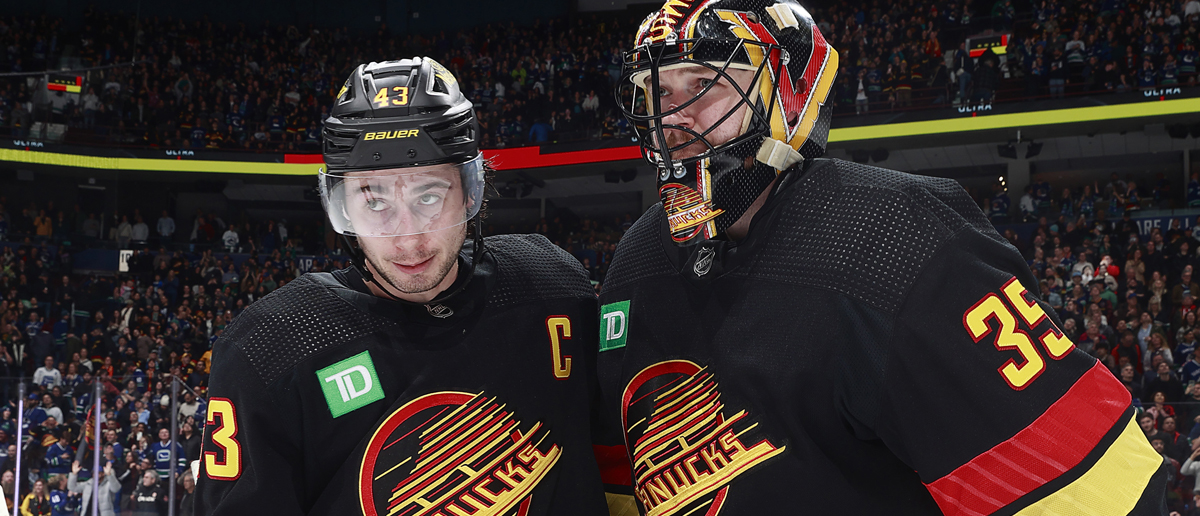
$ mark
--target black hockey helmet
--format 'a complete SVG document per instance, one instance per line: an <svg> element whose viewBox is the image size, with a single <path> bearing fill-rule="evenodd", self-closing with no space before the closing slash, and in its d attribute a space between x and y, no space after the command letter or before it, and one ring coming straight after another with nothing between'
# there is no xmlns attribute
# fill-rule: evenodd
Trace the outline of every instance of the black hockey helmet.
<svg viewBox="0 0 1200 516"><path fill-rule="evenodd" d="M478 126L471 103L461 91L459 83L447 69L431 58L416 58L360 65L345 82L324 125L324 160L330 172L364 171L470 161L479 155Z"/></svg>

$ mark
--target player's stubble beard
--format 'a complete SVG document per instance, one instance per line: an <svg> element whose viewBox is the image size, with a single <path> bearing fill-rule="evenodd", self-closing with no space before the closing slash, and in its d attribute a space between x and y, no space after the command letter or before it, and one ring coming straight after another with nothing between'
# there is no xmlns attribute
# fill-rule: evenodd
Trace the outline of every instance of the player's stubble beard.
<svg viewBox="0 0 1200 516"><path fill-rule="evenodd" d="M438 234L432 239L439 247L435 249L422 245L411 251L403 251L383 256L373 256L371 251L364 247L364 252L377 280L381 277L386 286L380 285L383 290L394 290L404 294L423 294L439 286L457 265L458 251L465 241L467 224L462 224L452 228L443 229L442 232L455 235L447 239L455 245L445 246L446 241ZM432 257L434 262L424 271L415 275L402 274L392 263L419 263Z"/></svg>

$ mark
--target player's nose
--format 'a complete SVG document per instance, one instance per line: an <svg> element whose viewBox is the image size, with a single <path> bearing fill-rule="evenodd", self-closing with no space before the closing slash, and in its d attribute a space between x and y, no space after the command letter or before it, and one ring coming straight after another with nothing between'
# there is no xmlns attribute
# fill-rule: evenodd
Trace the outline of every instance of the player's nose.
<svg viewBox="0 0 1200 516"><path fill-rule="evenodd" d="M664 111L667 115L662 118L664 125L673 125L682 127L692 129L695 121L691 112L692 106L687 106L680 110L677 103L670 103Z"/></svg>

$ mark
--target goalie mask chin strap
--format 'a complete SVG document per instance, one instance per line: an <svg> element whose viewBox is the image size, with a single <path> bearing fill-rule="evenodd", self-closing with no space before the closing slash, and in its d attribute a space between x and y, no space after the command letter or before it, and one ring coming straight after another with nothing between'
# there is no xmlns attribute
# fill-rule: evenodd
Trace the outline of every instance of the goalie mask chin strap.
<svg viewBox="0 0 1200 516"><path fill-rule="evenodd" d="M433 313L431 308L445 301L462 291L466 287L474 273L475 268L481 259L484 251L484 246L481 231L481 224L479 220L474 220L473 241L472 255L467 269L458 271L459 276L465 274L465 279L461 281L456 280L457 285L425 303L414 302L397 297L388 290L384 282L377 281L367 266L368 260L364 252L354 239L345 235L341 235L351 252L351 263L361 274L366 283L375 283L388 299L412 306L424 306Z"/></svg>
<svg viewBox="0 0 1200 516"><path fill-rule="evenodd" d="M779 171L783 171L804 160L803 156L789 145L779 140L768 137L764 139L762 144L756 154L756 160L772 167Z"/></svg>

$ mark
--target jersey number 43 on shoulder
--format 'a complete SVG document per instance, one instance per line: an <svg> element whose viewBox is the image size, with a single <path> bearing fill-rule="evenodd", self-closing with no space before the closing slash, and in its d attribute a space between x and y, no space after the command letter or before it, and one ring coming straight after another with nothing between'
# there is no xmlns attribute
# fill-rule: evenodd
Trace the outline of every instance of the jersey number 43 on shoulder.
<svg viewBox="0 0 1200 516"><path fill-rule="evenodd" d="M1075 345L1049 319L1041 306L1026 297L1027 291L1015 277L1005 283L1001 290L1007 304L995 293L989 293L967 311L963 317L963 324L969 334L976 343L994 332L994 344L997 350L1014 350L1019 353L1021 361L1009 359L997 371L1013 390L1023 390L1045 370L1046 363L1027 330L1031 331L1045 319L1050 327L1039 338L1039 342L1053 360L1060 360L1069 354ZM1024 323L1026 330L1019 324L1013 310L1019 314ZM993 328L989 321L995 321L997 327Z"/></svg>

